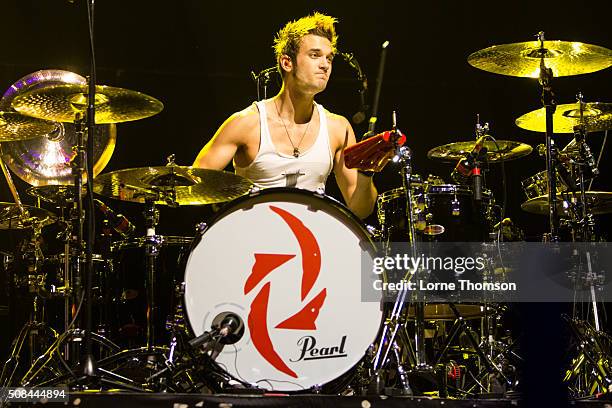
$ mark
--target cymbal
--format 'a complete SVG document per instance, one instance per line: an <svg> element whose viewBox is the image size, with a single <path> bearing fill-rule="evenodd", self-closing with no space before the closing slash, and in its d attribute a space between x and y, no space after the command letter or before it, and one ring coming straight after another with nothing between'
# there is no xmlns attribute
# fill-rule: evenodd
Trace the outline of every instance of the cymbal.
<svg viewBox="0 0 612 408"><path fill-rule="evenodd" d="M538 78L540 74L540 66L541 56L544 55L544 62L547 68L551 68L555 77L567 76L590 73L604 69L612 65L612 51L603 47L578 42L562 41L544 41L544 46L542 50L540 41L523 42L492 46L472 53L468 58L468 63L476 68L490 72L510 76L534 78Z"/></svg>
<svg viewBox="0 0 612 408"><path fill-rule="evenodd" d="M562 104L557 106L553 116L553 133L574 133L574 127L583 123L587 132L594 132L612 129L612 103L591 102L593 103L583 103L582 112L582 123L580 112L580 103ZM544 107L525 114L516 119L515 123L520 128L536 132L546 132L546 112Z"/></svg>
<svg viewBox="0 0 612 408"><path fill-rule="evenodd" d="M126 169L112 172L98 176L94 181L94 192L103 196L125 201L144 203L148 199L153 199L157 204L178 205L196 205L218 203L232 200L246 194L252 186L252 181L233 173L182 166L161 166Z"/></svg>
<svg viewBox="0 0 612 408"><path fill-rule="evenodd" d="M65 206L69 203L73 202L74 196L74 187L66 185L46 185L44 186L35 186L31 187L26 190L29 195L47 202L62 206ZM82 189L84 195L86 194L86 190Z"/></svg>
<svg viewBox="0 0 612 408"><path fill-rule="evenodd" d="M590 211L595 215L612 213L612 192L592 191L586 191L586 197L587 205ZM536 214L547 215L549 211L547 194L531 199L521 204L521 209L527 212ZM579 192L575 193L563 192L565 193L557 193L557 204L559 215L568 215L568 202L576 202L580 200L580 196Z"/></svg>
<svg viewBox="0 0 612 408"><path fill-rule="evenodd" d="M59 123L60 127L54 132L42 137L15 142L2 144L3 159L9 168L19 177L26 182L34 186L55 185L68 185L74 182L70 162L73 155L72 147L77 143L77 137L74 124ZM113 154L116 142L116 125L107 126L96 126L94 145L94 176L100 173L105 167Z"/></svg>
<svg viewBox="0 0 612 408"><path fill-rule="evenodd" d="M15 110L25 115L33 117L61 122L74 122L77 114L84 116L87 109L87 85L75 84L59 84L31 90L16 96L13 101L12 105ZM138 120L149 117L161 112L163 105L160 101L148 95L139 92L121 88L99 85L96 89L96 111L95 118L97 124L116 123Z"/></svg>
<svg viewBox="0 0 612 408"><path fill-rule="evenodd" d="M71 123L56 123L56 128L39 138L2 143L3 159L7 165L19 178L34 186L57 185L68 185L73 183L74 179L68 162L72 156L72 147L77 143L76 126ZM12 110L11 104L15 97L28 91L53 85L66 84L86 85L86 78L69 71L57 70L39 70L21 78L8 88L0 100L0 110ZM96 126L94 146L94 175L100 174L109 161L114 151L116 140L116 124L107 124Z"/></svg>
<svg viewBox="0 0 612 408"><path fill-rule="evenodd" d="M58 124L54 122L46 120L25 116L21 114L13 112L0 112L0 142L5 142L30 139L42 136L55 130Z"/></svg>
<svg viewBox="0 0 612 408"><path fill-rule="evenodd" d="M506 161L519 158L528 155L533 151L532 147L526 144L514 141L502 140L497 140L498 149L496 145L491 140L486 140L482 146L487 149L487 158L489 162L493 162ZM462 142L456 142L432 148L427 154L427 157L431 159L437 159L450 162L458 161L466 156L466 154L472 151L475 145L476 141L466 141Z"/></svg>
<svg viewBox="0 0 612 408"><path fill-rule="evenodd" d="M34 223L38 223L42 226L50 225L56 221L57 217L52 213L44 209L31 206L23 205L27 213L26 218L22 217L20 210L17 204L13 203L0 202L0 230L17 229L23 229L30 228Z"/></svg>

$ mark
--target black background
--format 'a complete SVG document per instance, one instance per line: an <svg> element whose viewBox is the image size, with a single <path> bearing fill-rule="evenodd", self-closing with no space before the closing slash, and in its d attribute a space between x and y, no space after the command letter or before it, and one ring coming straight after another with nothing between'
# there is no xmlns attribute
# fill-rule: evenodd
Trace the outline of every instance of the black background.
<svg viewBox="0 0 612 408"><path fill-rule="evenodd" d="M544 30L548 39L576 41L612 48L610 1L433 1L411 2L375 1L370 2L338 1L237 2L184 0L164 1L133 1L105 0L96 2L95 31L98 83L141 91L162 100L166 108L159 115L143 120L119 125L116 150L105 172L126 168L164 165L167 156L175 152L178 164L191 165L198 152L227 116L253 102L258 94L249 73L274 65L272 42L274 34L287 21L317 10L338 17L339 50L355 54L374 88L381 43L390 40L379 111L379 130L390 127L392 110L397 110L399 123L414 153L414 168L417 173L441 175L448 183L451 166L426 159L427 150L442 144L472 139L476 114L491 125L491 134L499 139L517 140L534 146L545 141L542 135L520 129L513 124L516 117L540 107L540 89L536 80L496 75L475 69L466 62L468 54L491 45L532 40L538 31ZM86 2L82 0L7 0L0 2L0 39L0 89L5 89L22 76L41 69L65 69L87 76L89 69ZM508 215L534 239L547 229L545 217L523 213L519 207L524 198L520 182L545 168L544 159L535 154L507 163L508 187ZM316 99L329 110L350 117L357 111L359 101L354 72L338 57L327 90ZM554 83L558 103L572 103L577 92L582 91L588 101L612 102L610 69L590 74L555 79ZM193 236L193 225L207 216L207 208L163 209L158 234ZM595 182L593 190L612 190L610 179L610 146L605 147L600 176ZM375 178L380 193L400 185L397 169L390 166ZM128 215L143 232L139 205L108 200L111 206ZM499 202L502 198L500 167L494 165L486 180ZM603 132L590 135L588 140L597 155L603 139ZM5 182L0 183L0 201L12 201ZM26 183L16 181L25 203L33 204L35 199L25 196ZM599 218L602 233L609 229L606 217ZM332 180L327 191L333 196L340 198ZM2 249L10 249L9 239L4 232ZM367 130L364 125L354 127L358 136ZM563 144L571 139L564 134L558 139Z"/></svg>

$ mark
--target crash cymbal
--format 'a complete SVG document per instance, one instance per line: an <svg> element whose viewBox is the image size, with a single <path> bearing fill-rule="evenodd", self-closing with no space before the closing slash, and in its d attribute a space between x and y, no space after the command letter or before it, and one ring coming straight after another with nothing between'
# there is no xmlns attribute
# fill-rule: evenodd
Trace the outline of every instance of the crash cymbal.
<svg viewBox="0 0 612 408"><path fill-rule="evenodd" d="M68 185L73 183L74 179L68 162L72 156L72 147L76 144L77 138L75 125L71 123L58 123L56 128L43 137L20 141L2 143L3 159L7 165L19 178L34 186L57 185ZM4 94L0 100L0 110L10 111L12 102L16 96L35 89L40 89L48 86L65 84L86 85L86 78L72 72L60 70L40 70L24 76L14 83ZM96 126L94 146L94 175L99 174L106 166L113 154L116 141L116 124L107 124Z"/></svg>
<svg viewBox="0 0 612 408"><path fill-rule="evenodd" d="M17 229L23 229L30 228L33 224L38 223L42 226L50 225L56 221L57 217L52 213L44 209L25 205L23 206L26 211L26 216L22 215L18 205L13 203L0 202L0 230Z"/></svg>
<svg viewBox="0 0 612 408"><path fill-rule="evenodd" d="M593 103L582 103L582 122L581 119L581 107L579 103L557 105L556 109L553 115L553 133L574 133L574 127L583 124L585 127L586 132L594 132L612 129L612 103L593 102ZM535 132L546 132L546 113L544 107L522 115L515 122L518 127Z"/></svg>
<svg viewBox="0 0 612 408"><path fill-rule="evenodd" d="M143 203L149 198L153 199L157 204L178 205L196 205L223 202L235 199L247 193L252 185L251 181L233 173L182 166L161 166L126 169L112 172L98 176L94 181L94 192L103 196L125 201Z"/></svg>
<svg viewBox="0 0 612 408"><path fill-rule="evenodd" d="M544 41L541 49L541 41L533 41L492 46L472 53L468 58L468 63L476 68L490 72L504 75L520 77L538 78L540 74L540 62L543 55L546 67L551 68L554 76L558 77L590 73L604 69L612 65L612 51L603 47L578 42L562 41Z"/></svg>
<svg viewBox="0 0 612 408"><path fill-rule="evenodd" d="M586 199L589 210L595 215L602 214L612 213L612 192L590 191L586 192L587 199ZM521 207L524 211L536 214L547 215L549 211L547 194L531 199L523 203ZM579 202L581 194L564 192L565 193L557 193L557 204L559 215L569 215L569 203Z"/></svg>
<svg viewBox="0 0 612 408"><path fill-rule="evenodd" d="M487 158L489 162L495 162L511 160L525 156L531 153L532 147L526 144L518 142L505 140L497 140L498 149L496 145L491 140L486 140L483 147L487 149ZM466 154L472 151L475 145L476 141L467 141L463 142L456 142L436 147L430 150L427 155L429 159L437 159L450 162L455 162L466 156Z"/></svg>
<svg viewBox="0 0 612 408"><path fill-rule="evenodd" d="M57 128L58 124L51 121L30 117L14 112L0 112L0 142L6 142L29 139L43 136L53 131Z"/></svg>
<svg viewBox="0 0 612 408"><path fill-rule="evenodd" d="M74 122L77 114L84 116L87 109L87 85L71 84L59 84L28 91L15 97L12 103L13 108L24 115L61 122ZM163 104L155 98L139 92L121 88L99 85L96 89L96 112L95 116L97 124L116 123L132 121L149 117L161 112Z"/></svg>

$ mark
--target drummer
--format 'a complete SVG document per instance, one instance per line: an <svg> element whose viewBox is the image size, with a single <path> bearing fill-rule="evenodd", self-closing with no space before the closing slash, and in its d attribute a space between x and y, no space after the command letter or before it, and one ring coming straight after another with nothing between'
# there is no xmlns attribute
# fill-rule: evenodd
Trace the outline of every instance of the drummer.
<svg viewBox="0 0 612 408"><path fill-rule="evenodd" d="M347 168L344 163L344 149L356 142L354 131L346 118L328 111L314 101L314 97L325 89L331 74L337 39L334 24L338 21L333 17L317 13L287 23L277 34L273 46L279 71L282 77L282 88L276 96L253 104L232 115L222 124L213 137L200 151L193 165L201 168L223 170L232 160L236 173L249 179L261 188L280 187L290 187L311 190L324 189L326 181L332 170L348 208L361 218L366 218L372 211L378 194L370 174Z"/></svg>

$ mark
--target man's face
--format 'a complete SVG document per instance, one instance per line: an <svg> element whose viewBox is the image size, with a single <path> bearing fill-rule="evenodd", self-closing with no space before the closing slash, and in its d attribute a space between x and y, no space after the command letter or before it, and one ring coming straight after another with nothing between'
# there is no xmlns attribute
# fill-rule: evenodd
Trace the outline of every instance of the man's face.
<svg viewBox="0 0 612 408"><path fill-rule="evenodd" d="M306 92L315 94L320 92L325 89L332 70L333 50L330 42L327 38L311 34L308 34L302 38L293 68L290 74L301 89Z"/></svg>

